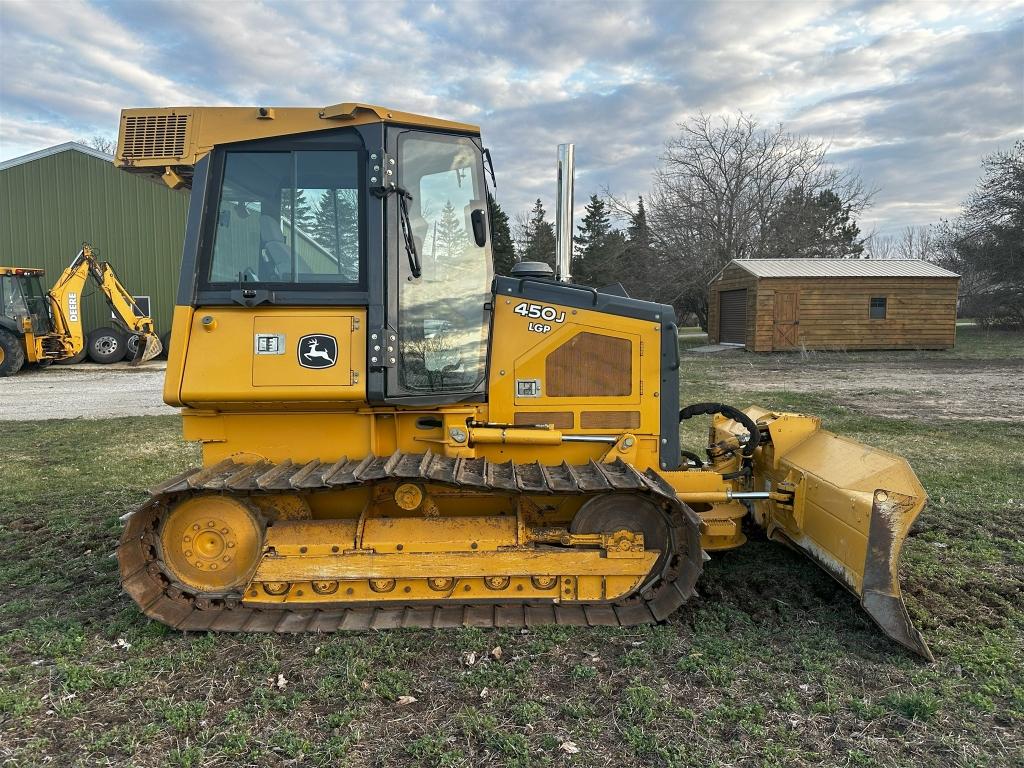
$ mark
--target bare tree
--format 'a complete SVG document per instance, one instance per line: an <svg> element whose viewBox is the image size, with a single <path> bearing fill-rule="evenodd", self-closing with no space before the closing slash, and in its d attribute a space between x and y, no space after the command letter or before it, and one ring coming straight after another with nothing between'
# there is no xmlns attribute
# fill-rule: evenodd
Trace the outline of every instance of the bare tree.
<svg viewBox="0 0 1024 768"><path fill-rule="evenodd" d="M907 226L900 234L896 242L896 253L895 258L908 259L931 259L934 255L934 240L930 228L926 226Z"/></svg>
<svg viewBox="0 0 1024 768"><path fill-rule="evenodd" d="M865 257L871 259L888 259L897 258L896 253L896 238L890 235L884 235L877 232L873 232L865 237L863 241Z"/></svg>
<svg viewBox="0 0 1024 768"><path fill-rule="evenodd" d="M88 138L78 138L76 142L93 148L108 155L113 155L116 149L117 141L112 137L100 134L96 134Z"/></svg>
<svg viewBox="0 0 1024 768"><path fill-rule="evenodd" d="M787 132L781 124L764 128L752 117L741 112L733 116L714 117L702 113L679 125L679 135L669 141L661 158L663 164L656 174L648 212L649 226L671 272L659 276L657 291L661 299L696 313L704 327L707 319L707 283L732 259L764 257L783 203L796 192L800 198L811 200L825 192L835 195L839 206L853 218L869 206L872 195L855 172L835 167L828 162L829 143Z"/></svg>
<svg viewBox="0 0 1024 768"><path fill-rule="evenodd" d="M921 225L917 226L908 226L896 234L886 235L875 232L864 238L864 252L867 258L876 259L916 259L933 260L937 257L936 242L933 227Z"/></svg>
<svg viewBox="0 0 1024 768"><path fill-rule="evenodd" d="M518 259L521 259L529 240L530 222L530 212L527 210L521 210L513 213L511 230L514 248Z"/></svg>

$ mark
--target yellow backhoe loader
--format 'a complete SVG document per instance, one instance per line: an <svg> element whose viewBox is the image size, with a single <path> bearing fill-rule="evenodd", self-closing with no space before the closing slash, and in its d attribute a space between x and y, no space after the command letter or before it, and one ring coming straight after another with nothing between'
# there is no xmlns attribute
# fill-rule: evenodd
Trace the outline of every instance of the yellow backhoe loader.
<svg viewBox="0 0 1024 768"><path fill-rule="evenodd" d="M0 377L14 375L27 363L42 365L80 361L89 352L95 360L104 361L124 358L125 350L116 347L133 337L137 343L127 346L131 364L139 364L160 355L163 346L151 319L142 312L119 280L109 263L100 261L89 244L84 244L75 258L47 293L42 288L43 269L0 267ZM114 316L127 333L123 335L110 329L90 335L88 348L81 317L81 302L85 285L90 277L107 301Z"/></svg>
<svg viewBox="0 0 1024 768"><path fill-rule="evenodd" d="M202 465L159 484L142 506L127 515L118 553L122 585L147 616L181 630L297 632L447 626L633 625L663 620L692 596L707 553L741 546L748 523L806 554L847 587L887 635L926 658L931 656L902 601L896 563L908 528L926 503L926 493L904 459L831 434L812 416L704 402L680 408L678 335L673 308L573 283L568 273L572 199L569 149L560 158L558 272L540 264L520 264L511 275L492 275L485 169L494 172L476 126L346 102L323 108L173 108L124 110L115 164L192 191L163 399L182 409L184 436L202 444ZM680 420L712 417L705 456L680 449Z"/></svg>

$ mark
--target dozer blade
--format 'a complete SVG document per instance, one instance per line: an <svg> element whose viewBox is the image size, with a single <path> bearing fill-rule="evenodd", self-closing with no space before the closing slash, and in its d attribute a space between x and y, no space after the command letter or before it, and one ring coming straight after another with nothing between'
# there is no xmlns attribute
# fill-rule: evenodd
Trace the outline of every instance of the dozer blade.
<svg viewBox="0 0 1024 768"><path fill-rule="evenodd" d="M898 571L899 555L912 523L926 505L927 493L904 458L822 430L818 418L792 414L777 414L754 407L745 412L768 429L770 440L755 453L754 488L770 488L792 496L791 502L772 499L758 504L757 517L771 538L800 549L859 597L863 608L888 636L929 660L934 659L921 633L914 627L902 597ZM733 432L733 421L720 423Z"/></svg>
<svg viewBox="0 0 1024 768"><path fill-rule="evenodd" d="M161 352L163 347L158 335L154 333L144 333L139 335L139 342L137 345L133 356L128 360L129 364L135 366L151 360L158 356Z"/></svg>

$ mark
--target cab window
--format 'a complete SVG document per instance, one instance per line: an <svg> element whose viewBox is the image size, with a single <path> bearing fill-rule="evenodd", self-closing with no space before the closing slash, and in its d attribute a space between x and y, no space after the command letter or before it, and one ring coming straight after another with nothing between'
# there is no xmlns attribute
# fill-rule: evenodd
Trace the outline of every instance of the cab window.
<svg viewBox="0 0 1024 768"><path fill-rule="evenodd" d="M28 309L21 291L19 278L11 275L2 275L0 279L0 309L2 309L2 315L9 318L18 319L25 317L28 313Z"/></svg>
<svg viewBox="0 0 1024 768"><path fill-rule="evenodd" d="M359 213L358 152L338 151L227 152L225 159L212 256L207 277L210 283L360 284L361 280Z"/></svg>

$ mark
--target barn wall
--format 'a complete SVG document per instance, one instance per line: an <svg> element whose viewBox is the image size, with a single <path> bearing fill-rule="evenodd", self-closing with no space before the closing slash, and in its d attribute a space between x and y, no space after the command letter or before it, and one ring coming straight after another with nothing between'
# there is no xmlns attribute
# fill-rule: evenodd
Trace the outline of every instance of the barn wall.
<svg viewBox="0 0 1024 768"><path fill-rule="evenodd" d="M753 340L747 347L756 351L772 351L774 336L774 297L777 290L799 290L799 346L809 349L889 349L912 348L945 349L954 346L957 296L959 280L955 278L833 278L774 279L762 278L758 284ZM885 320L868 317L871 297L886 297L887 313Z"/></svg>
<svg viewBox="0 0 1024 768"><path fill-rule="evenodd" d="M719 315L719 293L723 291L747 289L747 306L746 319L747 325L746 342L747 348L752 348L754 341L757 283L757 279L748 271L734 264L729 264L723 271L720 277L713 281L709 286L708 323L708 342L714 344L719 343L720 336Z"/></svg>
<svg viewBox="0 0 1024 768"><path fill-rule="evenodd" d="M152 314L159 332L169 331L181 259L188 195L116 169L111 162L73 150L66 150L0 171L0 260L6 265L45 268L44 286L50 287L79 250L83 241L93 244L102 260L110 262L129 293L150 296ZM89 283L83 301L83 320L86 330L110 324L110 311L94 285Z"/></svg>

